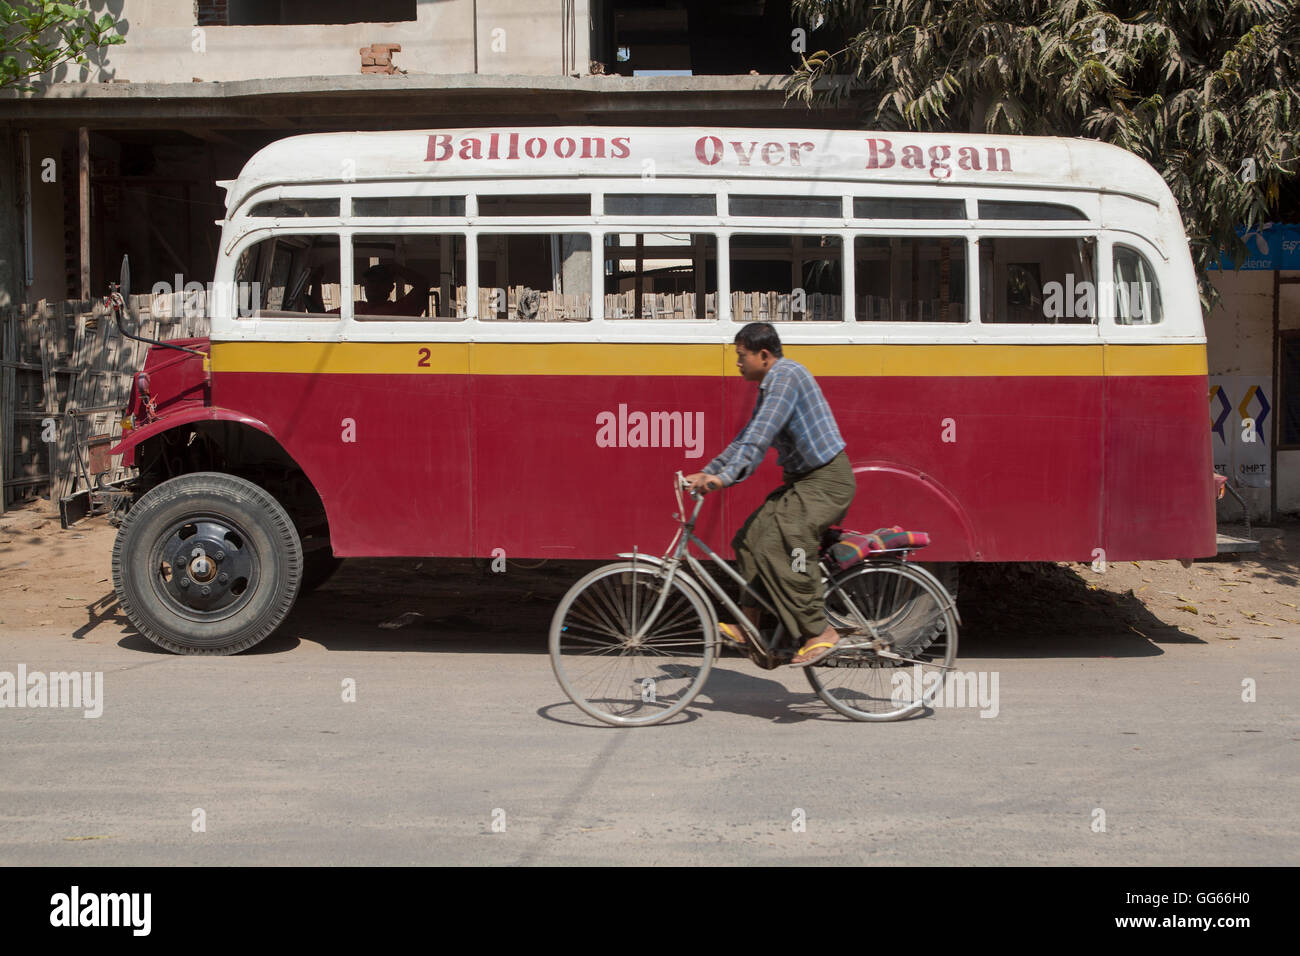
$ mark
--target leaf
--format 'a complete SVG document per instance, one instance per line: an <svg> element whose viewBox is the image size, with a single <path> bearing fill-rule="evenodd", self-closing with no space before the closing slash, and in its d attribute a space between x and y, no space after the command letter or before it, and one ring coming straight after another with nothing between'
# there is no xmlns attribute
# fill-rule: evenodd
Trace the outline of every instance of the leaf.
<svg viewBox="0 0 1300 956"><path fill-rule="evenodd" d="M4 57L0 69L0 89L11 88L29 91L35 88L23 82L28 77L39 76L66 62L87 63L87 51L126 42L119 32L119 23L106 13L97 22L90 10L71 4L33 1L19 5L0 1L0 20L5 28L0 31L0 53Z"/></svg>

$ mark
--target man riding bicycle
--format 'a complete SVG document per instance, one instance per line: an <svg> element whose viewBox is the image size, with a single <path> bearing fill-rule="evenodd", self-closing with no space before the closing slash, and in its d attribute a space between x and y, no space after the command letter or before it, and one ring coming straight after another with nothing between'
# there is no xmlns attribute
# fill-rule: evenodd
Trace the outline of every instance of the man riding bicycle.
<svg viewBox="0 0 1300 956"><path fill-rule="evenodd" d="M784 357L777 330L768 323L748 323L735 336L737 366L745 380L759 382L758 395L750 421L725 450L700 472L686 476L692 491L702 494L737 483L752 474L770 447L776 447L784 481L745 522L732 541L741 574L754 589L767 593L788 633L799 636L802 645L790 664L805 667L825 657L839 640L839 634L827 621L823 605L824 589L817 561L820 539L827 529L843 520L856 492L855 480L836 421L815 379L805 367ZM742 610L757 629L761 608L741 603ZM719 625L732 640L743 642L742 632L735 625Z"/></svg>

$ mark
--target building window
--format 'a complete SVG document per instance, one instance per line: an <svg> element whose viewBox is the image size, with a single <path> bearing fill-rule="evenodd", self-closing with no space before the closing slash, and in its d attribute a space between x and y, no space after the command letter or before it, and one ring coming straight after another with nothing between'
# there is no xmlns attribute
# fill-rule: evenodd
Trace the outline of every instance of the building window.
<svg viewBox="0 0 1300 956"><path fill-rule="evenodd" d="M683 0L589 0L585 17L590 25L591 55L607 72L628 76L672 73L686 75L785 75L799 65L799 54L792 49L792 30L808 25L793 17L790 0L728 0L709 2L687 2ZM847 44L850 36L836 23L824 23L809 39L810 49L837 50Z"/></svg>
<svg viewBox="0 0 1300 956"><path fill-rule="evenodd" d="M319 25L357 23L383 23L413 21L417 19L417 0L369 0L363 5L350 0L197 0L196 18L198 26L247 25Z"/></svg>

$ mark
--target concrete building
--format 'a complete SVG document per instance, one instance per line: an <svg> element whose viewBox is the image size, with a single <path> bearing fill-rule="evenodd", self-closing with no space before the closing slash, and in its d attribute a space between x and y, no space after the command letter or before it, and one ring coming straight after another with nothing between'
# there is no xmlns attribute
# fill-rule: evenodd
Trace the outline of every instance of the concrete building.
<svg viewBox="0 0 1300 956"><path fill-rule="evenodd" d="M0 201L21 220L0 234L0 305L100 294L129 252L138 289L181 273L189 280L208 281L223 204L215 180L233 177L251 154L268 142L295 133L330 130L616 122L643 125L852 125L850 113L785 107L782 78L796 62L788 0L737 0L689 4L650 0L330 0L95 0L90 7L117 15L126 43L103 49L85 66L61 66L36 93L0 92ZM78 194L78 162L86 163L90 189L84 205Z"/></svg>
<svg viewBox="0 0 1300 956"><path fill-rule="evenodd" d="M1248 505L1253 520L1269 520L1274 514L1300 512L1300 226L1273 225L1246 236L1251 253L1239 271L1223 270L1213 280L1223 299L1206 321L1210 379L1209 418L1217 472L1231 476L1235 488ZM1241 506L1225 499L1220 506L1220 518L1240 520Z"/></svg>

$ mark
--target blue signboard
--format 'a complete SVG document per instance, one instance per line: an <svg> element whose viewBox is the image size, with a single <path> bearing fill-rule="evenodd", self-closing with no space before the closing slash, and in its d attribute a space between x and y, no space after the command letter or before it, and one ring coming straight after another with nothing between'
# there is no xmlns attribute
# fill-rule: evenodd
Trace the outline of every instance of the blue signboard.
<svg viewBox="0 0 1300 956"><path fill-rule="evenodd" d="M1239 227L1237 232L1244 237L1249 254L1240 267L1244 270L1300 270L1300 225L1272 223L1262 227L1256 227L1249 230ZM1232 256L1224 254L1218 267L1229 270L1233 268Z"/></svg>

